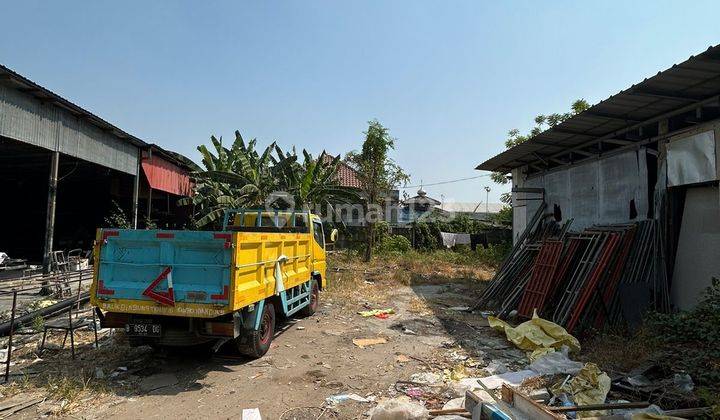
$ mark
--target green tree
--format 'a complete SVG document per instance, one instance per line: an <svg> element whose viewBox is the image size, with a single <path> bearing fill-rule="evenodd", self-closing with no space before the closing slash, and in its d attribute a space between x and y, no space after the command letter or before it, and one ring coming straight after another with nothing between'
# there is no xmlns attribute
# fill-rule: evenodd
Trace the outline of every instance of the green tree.
<svg viewBox="0 0 720 420"><path fill-rule="evenodd" d="M211 137L212 150L205 145L201 145L197 148L202 157L202 167L194 165L193 177L195 184L193 196L179 201L179 205L193 205L193 227L218 229L225 211L229 208L251 207L258 208L265 206L272 193L285 192L291 196L292 200L277 200L271 203L272 207L282 209L288 208L293 205L297 208L316 206L322 208L338 203L356 202L359 196L350 189L338 185L336 175L339 158L327 159L324 151L317 160L307 151L303 150L304 161L300 163L294 148L289 152L285 152L277 145L273 143L260 152L256 148L257 140L253 139L246 144L240 133L236 130L234 142L230 148L224 146L221 138Z"/></svg>
<svg viewBox="0 0 720 420"><path fill-rule="evenodd" d="M535 125L528 134L522 136L518 129L511 129L508 133L508 137L505 142L505 146L509 149L523 143L528 140L540 134L544 131L557 125L584 111L590 107L589 103L583 99L577 99L571 105L571 111L562 114L556 113L548 115L539 115L534 118ZM510 176L505 173L495 172L491 174L491 179L496 183L505 185L510 182ZM501 201L507 204L511 204L511 197L510 193L504 193L501 197Z"/></svg>
<svg viewBox="0 0 720 420"><path fill-rule="evenodd" d="M354 168L357 172L365 202L365 214L367 226L365 257L366 262L371 259L375 238L375 225L381 219L382 211L382 205L392 189L409 179L408 175L388 156L388 152L394 148L394 140L389 134L389 130L376 120L369 121L369 125L361 151L350 152L346 157L346 162Z"/></svg>
<svg viewBox="0 0 720 420"><path fill-rule="evenodd" d="M290 156L294 156L296 152L284 153L277 147L278 160L275 160L278 170L275 171L281 189L291 194L296 208L319 208L321 213L329 210L334 213L334 205L341 203L355 203L359 201L359 195L356 190L339 185L336 175L341 156L332 157L324 151L316 158L310 153L303 149L303 162L290 165L282 165L281 160Z"/></svg>
<svg viewBox="0 0 720 420"><path fill-rule="evenodd" d="M274 190L276 184L271 172L269 156L273 149L274 144L269 145L260 155L255 149L256 139L252 140L246 145L240 133L235 131L235 140L229 149L223 146L222 138L211 136L212 152L206 145L200 145L197 149L201 154L203 168L197 167L193 175L195 183L193 196L179 201L179 205L193 205L193 218L195 227L219 228L225 209L241 207L256 207L262 204L267 196Z"/></svg>

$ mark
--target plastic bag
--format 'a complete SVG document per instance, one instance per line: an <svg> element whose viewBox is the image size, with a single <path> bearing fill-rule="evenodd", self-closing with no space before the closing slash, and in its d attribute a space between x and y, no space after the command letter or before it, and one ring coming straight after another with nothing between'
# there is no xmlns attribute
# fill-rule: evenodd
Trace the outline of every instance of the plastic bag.
<svg viewBox="0 0 720 420"><path fill-rule="evenodd" d="M583 363L570 360L567 355L568 350L564 345L561 351L554 351L538 358L527 367L541 375L562 374L575 374L583 368Z"/></svg>
<svg viewBox="0 0 720 420"><path fill-rule="evenodd" d="M550 348L559 349L564 345L568 347L572 353L580 350L580 345L578 340L567 332L564 328L554 323L541 318L534 313L532 319L521 324L514 328L505 322L495 317L488 317L489 325L493 328L506 334L507 339L521 349L528 351L535 351L539 349L546 349ZM542 352L547 352L547 350L542 350Z"/></svg>
<svg viewBox="0 0 720 420"><path fill-rule="evenodd" d="M568 394L577 405L585 405L600 404L604 403L611 386L611 381L608 375L601 371L595 363L586 363L584 367L571 379L560 386L556 386L551 389L554 395ZM591 417L605 415L605 411L583 411L578 413L578 417Z"/></svg>

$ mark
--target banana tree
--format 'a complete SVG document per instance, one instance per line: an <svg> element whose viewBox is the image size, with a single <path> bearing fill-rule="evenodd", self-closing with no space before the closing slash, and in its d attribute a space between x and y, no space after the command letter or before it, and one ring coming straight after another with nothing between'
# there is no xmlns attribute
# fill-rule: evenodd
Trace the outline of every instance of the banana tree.
<svg viewBox="0 0 720 420"><path fill-rule="evenodd" d="M281 186L292 195L296 208L311 207L319 208L322 213L328 210L333 211L336 204L346 204L357 203L361 200L357 190L339 185L337 174L340 157L332 157L323 151L319 157L315 158L307 151L303 150L303 162L283 165L283 160L296 156L294 152L283 154L279 147L275 149L278 155L276 167L283 169L278 171Z"/></svg>
<svg viewBox="0 0 720 420"><path fill-rule="evenodd" d="M182 205L192 204L197 227L218 227L226 208L249 207L260 207L270 193L276 190L277 185L271 169L269 156L275 144L270 145L260 155L255 148L257 142L255 138L246 144L240 133L236 130L234 142L229 149L223 146L222 138L218 139L212 136L211 141L214 151L209 150L207 146L201 144L197 149L201 153L204 170L195 171L192 175L196 183L195 191L193 197L180 201Z"/></svg>
<svg viewBox="0 0 720 420"><path fill-rule="evenodd" d="M256 138L246 143L240 133L236 130L234 142L230 148L225 147L221 138L210 137L212 150L203 144L197 147L202 156L202 168L198 167L192 174L195 184L194 196L181 200L180 205L192 205L196 228L218 228L226 208L249 207L263 207L269 205L276 208L287 208L293 205L297 209L316 206L324 211L338 203L358 203L359 197L355 190L340 186L336 177L339 157L331 158L324 152L316 159L304 149L302 163L298 162L298 156L294 148L287 152L274 142L259 153L256 149ZM273 194L282 191L291 196L292 200L280 200L268 204L268 199Z"/></svg>

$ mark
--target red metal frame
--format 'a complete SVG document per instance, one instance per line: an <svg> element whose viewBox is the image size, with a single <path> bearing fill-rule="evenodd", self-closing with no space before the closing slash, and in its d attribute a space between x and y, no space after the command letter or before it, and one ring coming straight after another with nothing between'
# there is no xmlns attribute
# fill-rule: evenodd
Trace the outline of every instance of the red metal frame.
<svg viewBox="0 0 720 420"><path fill-rule="evenodd" d="M610 276L606 286L604 292L601 296L603 308L599 308L594 324L595 329L600 329L605 322L606 312L611 306L617 286L624 270L626 261L632 248L636 231L634 227L624 235L620 253L615 263L614 269Z"/></svg>
<svg viewBox="0 0 720 420"><path fill-rule="evenodd" d="M556 271L555 277L550 287L550 290L555 290L566 276L569 270L582 241L577 238L571 238L568 248L561 263Z"/></svg>
<svg viewBox="0 0 720 420"><path fill-rule="evenodd" d="M532 317L534 309L541 311L543 310L547 295L553 284L555 275L563 248L563 242L556 240L545 240L542 245L536 258L533 265L531 278L526 286L518 308L518 315L528 318Z"/></svg>
<svg viewBox="0 0 720 420"><path fill-rule="evenodd" d="M566 326L567 332L572 332L577 325L583 312L604 272L619 242L620 234L616 233L609 233L607 241L603 248L601 255L596 264L593 270L585 283L580 296L575 306L569 321Z"/></svg>

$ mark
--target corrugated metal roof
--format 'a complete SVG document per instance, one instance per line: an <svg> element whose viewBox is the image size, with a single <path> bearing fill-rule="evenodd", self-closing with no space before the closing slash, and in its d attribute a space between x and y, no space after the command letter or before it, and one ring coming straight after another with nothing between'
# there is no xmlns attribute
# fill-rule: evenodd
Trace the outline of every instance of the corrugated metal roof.
<svg viewBox="0 0 720 420"><path fill-rule="evenodd" d="M487 208L489 213L497 213L508 205L501 203L487 203L487 205L483 202L444 202L436 207L448 212L467 213L485 213Z"/></svg>
<svg viewBox="0 0 720 420"><path fill-rule="evenodd" d="M710 47L704 52L657 74L616 94L546 131L480 164L475 168L481 170L507 172L523 165L542 163L544 167L551 163L567 164L560 157L574 151L578 154L587 156L600 152L592 149L602 140L608 147L617 147L630 144L639 139L626 137L625 133L657 119L667 118L676 113L687 112L698 106L716 101L720 91L720 45Z"/></svg>
<svg viewBox="0 0 720 420"><path fill-rule="evenodd" d="M13 83L15 87L40 99L52 102L55 105L63 108L79 116L83 117L88 121L100 128L110 132L117 137L139 147L144 147L148 144L140 139L126 132L79 106L73 103L48 89L43 87L19 74L5 66L0 64L0 81L9 82Z"/></svg>

